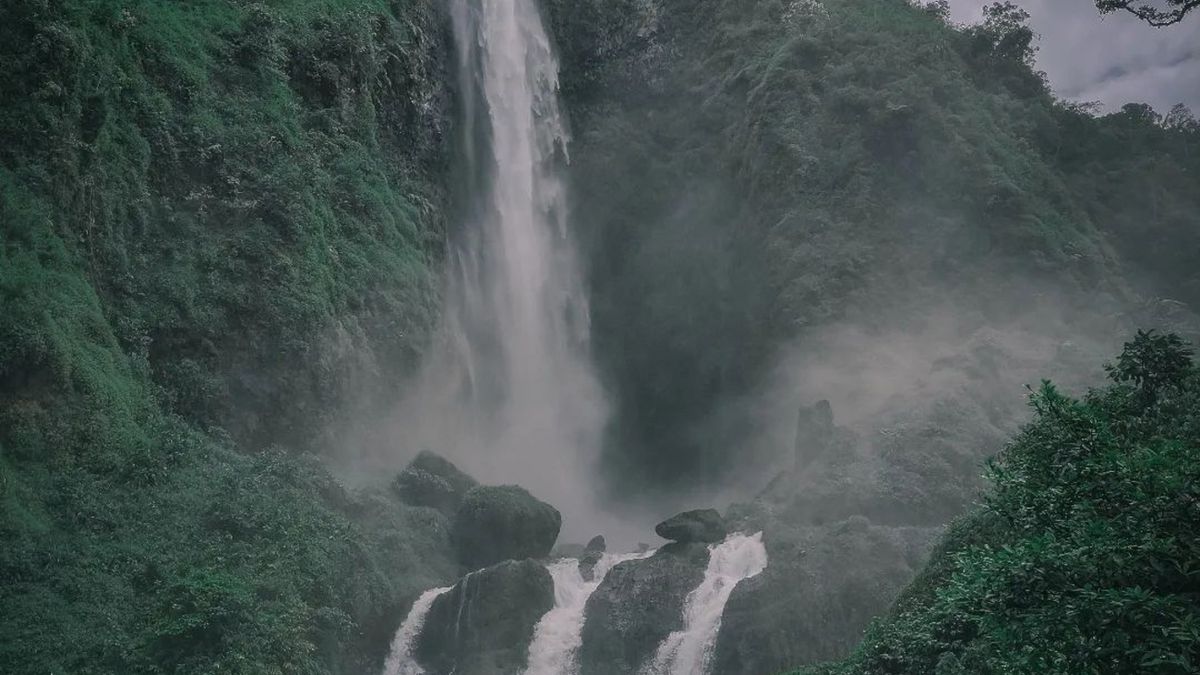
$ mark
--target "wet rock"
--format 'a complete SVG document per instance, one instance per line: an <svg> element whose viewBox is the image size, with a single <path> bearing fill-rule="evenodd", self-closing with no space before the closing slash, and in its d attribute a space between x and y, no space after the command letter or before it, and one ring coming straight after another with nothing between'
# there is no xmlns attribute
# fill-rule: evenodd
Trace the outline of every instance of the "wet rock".
<svg viewBox="0 0 1200 675"><path fill-rule="evenodd" d="M700 543L683 544L675 543L665 546L649 558L624 562L612 568L587 602L580 654L581 675L616 675L636 672L654 653L660 643L672 632L683 628L683 607L686 597L703 579L709 556L708 546Z"/></svg>
<svg viewBox="0 0 1200 675"><path fill-rule="evenodd" d="M726 538L727 530L724 520L716 510L708 509L685 512L675 516L658 524L655 529L656 533L662 538L681 543L718 543Z"/></svg>
<svg viewBox="0 0 1200 675"><path fill-rule="evenodd" d="M452 590L437 598L431 607L416 647L416 657L431 675L499 675L522 672L527 667L527 652L537 624L554 605L554 583L549 573L539 562L527 561L510 561L467 575Z"/></svg>
<svg viewBox="0 0 1200 675"><path fill-rule="evenodd" d="M606 551L606 541L602 535L598 535L589 541L582 556L580 558L579 571L584 580L590 582L594 581L594 568Z"/></svg>
<svg viewBox="0 0 1200 675"><path fill-rule="evenodd" d="M473 478L460 470L453 463L438 455L427 450L419 453L393 482L393 488L404 503L415 506L422 506L436 509L449 516L453 516L459 507L464 497L477 483Z"/></svg>
<svg viewBox="0 0 1200 675"><path fill-rule="evenodd" d="M454 518L452 535L460 562L468 568L482 568L506 560L547 557L555 544L561 525L561 516L555 508L535 498L522 488L515 486L480 486L472 489L464 498Z"/></svg>
<svg viewBox="0 0 1200 675"><path fill-rule="evenodd" d="M898 528L878 526L859 516L815 528L777 520L762 523L771 564L762 574L738 584L725 607L713 655L711 672L726 675L757 675L761 673L787 672L796 667L845 658L862 638L863 632L874 618L886 612L900 592L922 566L929 547L940 531L935 528Z"/></svg>

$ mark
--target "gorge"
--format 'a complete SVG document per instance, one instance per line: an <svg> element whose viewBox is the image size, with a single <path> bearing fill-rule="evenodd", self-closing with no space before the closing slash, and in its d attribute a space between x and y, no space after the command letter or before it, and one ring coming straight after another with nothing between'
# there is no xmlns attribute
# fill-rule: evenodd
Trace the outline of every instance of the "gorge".
<svg viewBox="0 0 1200 675"><path fill-rule="evenodd" d="M1061 97L1038 67L1038 40L1020 3L987 3L977 24L955 24L949 3L883 0L7 0L0 8L0 607L0 673L760 675L1192 672L1200 662L1197 511L1200 470L1200 124L1186 107L1095 106ZM1160 30L1196 31L1193 15ZM1163 34L1119 14L1146 37Z"/></svg>

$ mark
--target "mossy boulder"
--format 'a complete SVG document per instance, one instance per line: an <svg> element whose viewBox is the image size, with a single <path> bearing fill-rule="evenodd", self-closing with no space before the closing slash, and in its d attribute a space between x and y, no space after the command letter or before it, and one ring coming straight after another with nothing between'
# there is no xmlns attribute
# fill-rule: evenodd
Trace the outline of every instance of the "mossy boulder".
<svg viewBox="0 0 1200 675"><path fill-rule="evenodd" d="M554 605L554 584L549 572L540 564L532 560L510 561L467 575L450 591L437 598L431 607L416 648L417 658L431 675L449 674L462 675L498 675L523 672L527 665L527 652L537 624Z"/></svg>
<svg viewBox="0 0 1200 675"><path fill-rule="evenodd" d="M524 489L516 486L480 486L472 489L467 493L455 515L452 535L460 562L469 568L476 569L493 565L505 560L517 560L529 558L546 558L553 548L561 527L561 515L554 507L537 499Z"/></svg>
<svg viewBox="0 0 1200 675"><path fill-rule="evenodd" d="M636 672L654 653L659 644L672 632L684 628L683 607L687 595L702 582L709 557L708 546L698 543L684 544L675 543L666 545L651 557L624 562L611 569L586 604L580 656L582 675L614 675Z"/></svg>
<svg viewBox="0 0 1200 675"><path fill-rule="evenodd" d="M434 508L449 516L454 516L467 493L478 485L477 481L462 471L450 461L428 450L419 453L397 477L393 483L393 488L405 504Z"/></svg>
<svg viewBox="0 0 1200 675"><path fill-rule="evenodd" d="M725 522L720 513L712 509L684 512L658 524L655 529L656 533L662 538L681 543L717 543L723 540L727 534L727 528Z"/></svg>

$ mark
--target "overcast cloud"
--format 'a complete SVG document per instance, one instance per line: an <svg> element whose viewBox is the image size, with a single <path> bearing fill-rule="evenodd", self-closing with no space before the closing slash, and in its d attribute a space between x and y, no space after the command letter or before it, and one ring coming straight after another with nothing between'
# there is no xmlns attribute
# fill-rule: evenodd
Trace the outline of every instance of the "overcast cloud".
<svg viewBox="0 0 1200 675"><path fill-rule="evenodd" d="M1170 27L1154 28L1123 12L1100 17L1092 0L1012 0L1030 12L1030 24L1039 35L1038 67L1046 72L1051 86L1060 97L1079 102L1098 101L1110 112L1129 102L1147 102L1162 114L1173 105L1182 101L1200 114L1200 13L1186 17L1183 22ZM950 0L954 21L976 23L981 17L984 0Z"/></svg>

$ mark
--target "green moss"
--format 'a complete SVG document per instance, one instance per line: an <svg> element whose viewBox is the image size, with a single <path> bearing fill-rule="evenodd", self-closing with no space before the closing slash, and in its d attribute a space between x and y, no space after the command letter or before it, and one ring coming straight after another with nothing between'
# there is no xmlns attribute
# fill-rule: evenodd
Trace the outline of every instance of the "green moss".
<svg viewBox="0 0 1200 675"><path fill-rule="evenodd" d="M385 497L348 495L314 462L266 446L318 451L332 419L350 415L351 395L360 392L382 407L421 350L436 314L435 288L442 228L442 127L446 124L441 19L437 3L358 0L273 3L16 0L0 9L0 332L0 635L0 670L7 672L121 672L350 673L375 669L407 601L456 574L445 522Z"/></svg>

